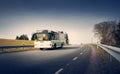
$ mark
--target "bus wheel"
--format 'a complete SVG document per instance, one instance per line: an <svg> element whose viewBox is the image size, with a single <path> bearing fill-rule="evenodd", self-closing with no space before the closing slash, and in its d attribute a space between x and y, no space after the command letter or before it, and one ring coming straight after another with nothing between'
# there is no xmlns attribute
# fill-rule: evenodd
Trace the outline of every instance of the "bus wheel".
<svg viewBox="0 0 120 74"><path fill-rule="evenodd" d="M40 48L40 50L43 50L43 48Z"/></svg>
<svg viewBox="0 0 120 74"><path fill-rule="evenodd" d="M63 46L63 44L61 44L60 48L64 47Z"/></svg>
<svg viewBox="0 0 120 74"><path fill-rule="evenodd" d="M55 45L54 43L53 48L56 48L56 44Z"/></svg>

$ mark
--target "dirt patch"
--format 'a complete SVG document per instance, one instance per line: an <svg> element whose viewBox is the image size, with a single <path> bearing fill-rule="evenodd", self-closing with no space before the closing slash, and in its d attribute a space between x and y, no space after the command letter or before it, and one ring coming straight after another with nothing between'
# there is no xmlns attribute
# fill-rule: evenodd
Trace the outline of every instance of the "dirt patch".
<svg viewBox="0 0 120 74"><path fill-rule="evenodd" d="M89 48L90 46L92 53L91 51L91 56L90 56L88 68L85 74L120 74L120 62L118 61L113 57L105 51L103 49L99 48L97 50L97 46L95 45L89 45Z"/></svg>
<svg viewBox="0 0 120 74"><path fill-rule="evenodd" d="M99 64L100 58L100 56L99 58L96 50L96 48L91 45L89 45L89 49L91 49L91 55L89 60L89 64L85 74L100 74Z"/></svg>

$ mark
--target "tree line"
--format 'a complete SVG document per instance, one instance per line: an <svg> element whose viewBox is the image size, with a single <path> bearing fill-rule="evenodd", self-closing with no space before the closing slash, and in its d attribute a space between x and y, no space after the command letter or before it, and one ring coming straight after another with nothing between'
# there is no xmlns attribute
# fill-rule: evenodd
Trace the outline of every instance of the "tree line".
<svg viewBox="0 0 120 74"><path fill-rule="evenodd" d="M112 21L103 21L105 22L101 22L99 23L94 25L94 33L96 37L100 40L100 43L108 45L120 47L120 22Z"/></svg>
<svg viewBox="0 0 120 74"><path fill-rule="evenodd" d="M16 40L29 40L28 36L24 34L23 35L17 36L16 35Z"/></svg>

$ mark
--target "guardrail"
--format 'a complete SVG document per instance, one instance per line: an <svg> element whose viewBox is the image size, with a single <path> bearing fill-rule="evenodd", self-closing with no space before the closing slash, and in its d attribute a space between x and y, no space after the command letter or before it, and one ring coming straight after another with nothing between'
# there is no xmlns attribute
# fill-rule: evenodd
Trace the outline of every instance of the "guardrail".
<svg viewBox="0 0 120 74"><path fill-rule="evenodd" d="M0 49L5 49L12 48L16 48L29 47L33 47L35 45L22 45L20 46L0 46Z"/></svg>
<svg viewBox="0 0 120 74"><path fill-rule="evenodd" d="M114 51L118 53L120 53L120 48L112 46L108 46L108 45L101 44L101 45Z"/></svg>
<svg viewBox="0 0 120 74"><path fill-rule="evenodd" d="M111 46L106 45L102 44L97 44L97 45L107 52L115 58L120 62L120 48Z"/></svg>
<svg viewBox="0 0 120 74"><path fill-rule="evenodd" d="M22 45L20 46L0 46L0 53L8 52L12 52L19 51L28 50L25 48L31 48L35 46L33 45ZM19 48L20 48L20 49L19 50Z"/></svg>

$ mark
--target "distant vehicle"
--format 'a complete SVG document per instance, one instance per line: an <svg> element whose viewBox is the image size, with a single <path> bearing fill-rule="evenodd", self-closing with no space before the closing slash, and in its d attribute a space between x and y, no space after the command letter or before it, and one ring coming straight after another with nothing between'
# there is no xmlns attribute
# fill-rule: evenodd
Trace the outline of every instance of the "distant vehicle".
<svg viewBox="0 0 120 74"><path fill-rule="evenodd" d="M47 30L38 30L37 32L33 34L32 38L35 40L34 43L34 47L37 48L43 49L46 48L58 48L58 47L62 48L65 44L69 44L68 39L68 34L63 32L64 31L57 31L59 32Z"/></svg>

